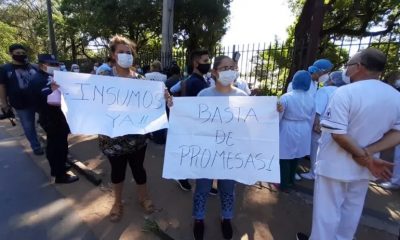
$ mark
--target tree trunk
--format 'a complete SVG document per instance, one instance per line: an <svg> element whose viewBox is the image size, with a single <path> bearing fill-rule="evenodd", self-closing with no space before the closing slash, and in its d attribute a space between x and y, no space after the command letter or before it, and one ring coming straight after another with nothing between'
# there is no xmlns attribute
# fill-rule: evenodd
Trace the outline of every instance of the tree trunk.
<svg viewBox="0 0 400 240"><path fill-rule="evenodd" d="M77 62L77 52L76 45L74 37L71 37L71 46L72 58L72 62L75 63Z"/></svg>
<svg viewBox="0 0 400 240"><path fill-rule="evenodd" d="M292 54L292 62L288 77L287 77L284 91L286 92L288 85L296 71L303 69L307 69L313 62L317 56L318 48L320 41L320 35L323 27L324 11L324 4L323 0L306 0L304 5L298 22L295 28L295 39L294 48Z"/></svg>

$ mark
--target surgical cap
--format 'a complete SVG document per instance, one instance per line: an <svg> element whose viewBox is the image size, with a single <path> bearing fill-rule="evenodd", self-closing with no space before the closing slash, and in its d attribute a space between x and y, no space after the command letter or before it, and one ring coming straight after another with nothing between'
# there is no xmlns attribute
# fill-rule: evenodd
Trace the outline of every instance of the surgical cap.
<svg viewBox="0 0 400 240"><path fill-rule="evenodd" d="M342 71L333 71L335 72L331 72L329 75L331 81L334 85L335 86L339 87L344 85L346 84L342 79Z"/></svg>
<svg viewBox="0 0 400 240"><path fill-rule="evenodd" d="M331 61L327 59L320 59L316 60L313 64L313 66L317 67L320 71L330 71L333 67L333 65Z"/></svg>
<svg viewBox="0 0 400 240"><path fill-rule="evenodd" d="M308 71L302 70L300 70L295 73L292 80L292 86L294 90L300 90L307 91L309 90L312 79L311 80L311 75Z"/></svg>
<svg viewBox="0 0 400 240"><path fill-rule="evenodd" d="M319 69L318 68L314 66L310 66L309 68L308 66L308 72L311 74L313 74L319 71Z"/></svg>

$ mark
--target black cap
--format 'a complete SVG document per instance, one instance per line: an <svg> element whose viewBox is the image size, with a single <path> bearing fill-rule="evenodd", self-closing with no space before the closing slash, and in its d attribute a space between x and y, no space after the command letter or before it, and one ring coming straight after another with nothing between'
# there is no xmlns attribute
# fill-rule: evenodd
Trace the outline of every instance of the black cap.
<svg viewBox="0 0 400 240"><path fill-rule="evenodd" d="M59 64L59 63L54 55L50 54L39 54L38 57L38 62L41 63L55 64Z"/></svg>
<svg viewBox="0 0 400 240"><path fill-rule="evenodd" d="M9 53L13 52L14 50L21 49L25 51L26 51L26 48L21 44L16 43L9 46Z"/></svg>

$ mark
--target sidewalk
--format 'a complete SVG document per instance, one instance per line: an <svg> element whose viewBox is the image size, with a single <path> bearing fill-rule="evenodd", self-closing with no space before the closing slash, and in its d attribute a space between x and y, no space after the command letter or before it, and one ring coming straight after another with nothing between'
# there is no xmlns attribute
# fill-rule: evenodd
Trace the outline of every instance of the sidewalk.
<svg viewBox="0 0 400 240"><path fill-rule="evenodd" d="M82 176L78 183L69 185L53 185L57 190L73 202L73 206L79 218L88 225L98 239L112 240L117 239L152 240L158 238L151 234L142 231L145 215L136 200L135 185L129 172L127 172L124 195L125 203L125 211L122 221L116 224L109 222L107 217L112 203L112 199L109 176L110 172L109 165L107 161L98 149L96 136L70 136L70 154L101 175L104 182L99 187L95 187ZM311 227L312 201L310 193L312 182L302 181L300 191L289 194L278 193L267 186L246 186L241 184L237 184L235 216L233 221L234 233L234 239L248 240L268 240L275 239L279 240L294 239L297 231L309 232ZM150 193L156 206L163 210L150 216L158 222L161 228L176 240L192 239L192 220L191 216L192 194L179 189L174 181L166 180L161 178L164 152L164 146L150 143L147 150L145 165L147 170ZM399 193L395 192L389 195L378 194L371 190L368 197L363 219L358 230L357 240L395 240L398 229ZM205 238L214 240L222 239L219 222L219 198L210 196L207 207ZM50 171L45 157L34 157L33 161L48 175ZM20 136L21 130L17 128L13 129L7 125L7 132L14 136ZM26 140L20 137L22 146L28 149ZM7 122L0 122L4 126Z"/></svg>
<svg viewBox="0 0 400 240"><path fill-rule="evenodd" d="M0 239L22 239L59 240L63 239L68 240L77 239L94 240L96 239L90 229L82 221L71 206L75 203L69 198L65 198L50 184L47 176L32 160L20 145L18 137L12 137L6 134L4 126L0 126L0 147L1 151L0 158L0 202L1 208L0 217Z"/></svg>

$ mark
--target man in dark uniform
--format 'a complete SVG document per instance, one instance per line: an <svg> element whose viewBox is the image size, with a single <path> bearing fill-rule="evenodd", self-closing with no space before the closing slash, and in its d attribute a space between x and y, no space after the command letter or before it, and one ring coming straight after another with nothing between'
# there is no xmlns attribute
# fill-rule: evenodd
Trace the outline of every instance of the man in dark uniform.
<svg viewBox="0 0 400 240"><path fill-rule="evenodd" d="M47 135L46 155L51 169L51 175L55 177L55 183L71 183L77 181L79 178L67 172L66 164L68 152L68 135L70 131L69 127L63 114L60 106L50 105L47 102L47 96L52 93L53 74L55 70L60 70L59 63L53 55L47 54L38 54L39 70L32 78L30 82L29 87L34 105L39 113L39 123L45 131Z"/></svg>

